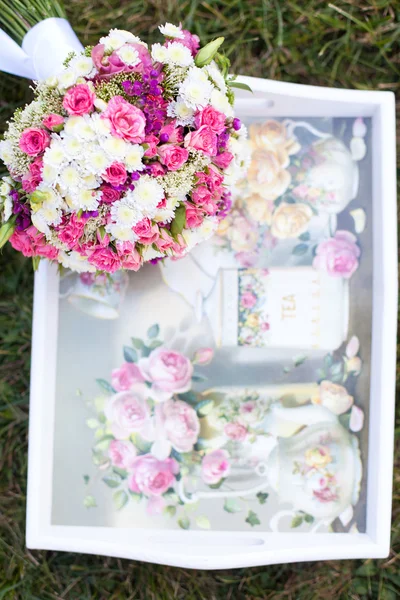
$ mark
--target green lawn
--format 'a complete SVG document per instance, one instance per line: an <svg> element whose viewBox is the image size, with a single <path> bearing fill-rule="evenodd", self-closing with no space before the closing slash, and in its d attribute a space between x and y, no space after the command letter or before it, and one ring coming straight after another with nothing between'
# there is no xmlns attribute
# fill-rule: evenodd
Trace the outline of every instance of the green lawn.
<svg viewBox="0 0 400 600"><path fill-rule="evenodd" d="M245 600L268 599L303 600L364 599L394 600L400 597L400 478L398 472L395 477L392 540L392 550L388 559L377 561L337 561L212 572L185 570L101 557L55 552L31 552L26 550L24 542L29 400L29 374L33 277L31 262L6 247L0 258L0 504L0 599L43 600L57 599L102 600L241 599ZM205 41L221 35L226 37L225 49L232 60L232 72L317 85L398 91L400 87L400 0L337 0L330 4L322 0L70 0L66 3L69 20L83 43L92 43L111 27L127 28L151 42L156 38L158 23L180 21ZM29 98L28 82L2 74L0 78L0 129L15 108ZM398 464L400 456L400 420L396 431Z"/></svg>

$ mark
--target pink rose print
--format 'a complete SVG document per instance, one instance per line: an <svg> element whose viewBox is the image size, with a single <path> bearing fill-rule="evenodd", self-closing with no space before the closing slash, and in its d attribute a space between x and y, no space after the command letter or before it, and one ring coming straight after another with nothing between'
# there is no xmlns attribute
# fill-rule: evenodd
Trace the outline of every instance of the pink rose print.
<svg viewBox="0 0 400 600"><path fill-rule="evenodd" d="M220 448L219 450L215 450L204 456L201 467L202 473L202 478L205 483L209 485L213 485L219 483L220 480L228 475L230 470L229 455L227 451Z"/></svg>
<svg viewBox="0 0 400 600"><path fill-rule="evenodd" d="M153 496L148 499L146 509L147 513L152 516L160 515L167 504L167 503L162 496Z"/></svg>
<svg viewBox="0 0 400 600"><path fill-rule="evenodd" d="M150 420L150 413L147 399L149 396L149 391L146 385L139 383L132 385L130 391L126 391L120 392L110 397L107 401L104 411L106 418L111 424L111 430L114 436L118 439L127 439L132 432L139 432L142 437L149 440L153 439L154 435Z"/></svg>
<svg viewBox="0 0 400 600"><path fill-rule="evenodd" d="M79 84L66 91L63 101L63 107L70 115L81 116L90 112L93 110L94 104L96 97L95 93L91 90L87 84Z"/></svg>
<svg viewBox="0 0 400 600"><path fill-rule="evenodd" d="M133 363L129 363L125 362L121 367L112 371L112 375L111 384L113 388L119 392L129 390L132 385L136 383L143 383L144 379L142 374L138 366Z"/></svg>
<svg viewBox="0 0 400 600"><path fill-rule="evenodd" d="M194 356L193 360L194 364L205 365L209 364L212 360L213 359L214 351L212 348L206 348L208 347L204 348L201 348L197 350Z"/></svg>
<svg viewBox="0 0 400 600"><path fill-rule="evenodd" d="M224 428L224 432L227 437L232 440L239 441L243 441L246 439L248 431L246 426L236 422L226 424Z"/></svg>
<svg viewBox="0 0 400 600"><path fill-rule="evenodd" d="M108 452L112 465L127 470L131 468L134 461L136 457L136 450L134 446L131 442L127 441L116 440L112 440L109 447Z"/></svg>
<svg viewBox="0 0 400 600"><path fill-rule="evenodd" d="M350 231L340 230L336 232L334 237L323 241L318 245L315 257L313 263L314 268L325 271L330 275L336 277L341 277L348 279L352 276L357 269L359 264L358 259L360 255L360 249L356 242L358 240Z"/></svg>
<svg viewBox="0 0 400 600"><path fill-rule="evenodd" d="M19 143L21 150L30 156L36 156L42 153L50 144L50 136L48 132L43 129L35 127L25 129L22 133Z"/></svg>
<svg viewBox="0 0 400 600"><path fill-rule="evenodd" d="M255 295L253 293L249 292L245 292L241 297L241 303L244 308L248 308L249 309L255 306L257 299Z"/></svg>
<svg viewBox="0 0 400 600"><path fill-rule="evenodd" d="M187 452L191 451L198 438L200 430L200 423L195 410L185 402L169 400L163 404L164 430L168 439L174 448L179 452Z"/></svg>
<svg viewBox="0 0 400 600"><path fill-rule="evenodd" d="M145 137L145 129L146 121L144 113L138 108L129 103L120 96L114 96L108 103L107 109L102 114L100 118L109 119L112 133L118 137L134 143L140 143L144 141Z"/></svg>
<svg viewBox="0 0 400 600"><path fill-rule="evenodd" d="M158 460L150 454L146 454L138 457L132 466L132 473L128 483L130 490L136 493L143 493L150 496L160 496L168 490L175 482L175 476L179 471L179 466L175 459L169 458L162 461Z"/></svg>
<svg viewBox="0 0 400 600"><path fill-rule="evenodd" d="M189 359L177 351L166 349L161 347L154 350L148 358L142 358L139 362L139 366L146 380L153 383L153 389L156 393L159 401L167 400L175 393L182 393L188 391L191 386L191 380L193 372L193 366Z"/></svg>

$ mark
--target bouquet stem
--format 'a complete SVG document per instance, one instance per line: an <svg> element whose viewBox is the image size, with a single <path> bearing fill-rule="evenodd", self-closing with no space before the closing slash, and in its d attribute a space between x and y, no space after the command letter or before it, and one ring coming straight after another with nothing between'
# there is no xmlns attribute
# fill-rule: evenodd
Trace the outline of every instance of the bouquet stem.
<svg viewBox="0 0 400 600"><path fill-rule="evenodd" d="M0 27L16 41L20 44L27 32L36 24L45 19L52 17L65 18L66 16L64 7L62 2L53 0L31 0L27 1L23 0L0 0Z"/></svg>

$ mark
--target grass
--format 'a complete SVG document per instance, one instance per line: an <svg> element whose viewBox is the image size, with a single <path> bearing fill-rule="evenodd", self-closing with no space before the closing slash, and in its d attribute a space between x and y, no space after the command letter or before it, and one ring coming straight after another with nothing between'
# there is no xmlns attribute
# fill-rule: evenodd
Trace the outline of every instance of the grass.
<svg viewBox="0 0 400 600"><path fill-rule="evenodd" d="M359 600L363 599L394 600L400 597L400 477L397 469L394 480L392 548L389 558L384 560L319 562L214 572L190 571L109 558L57 552L29 552L24 543L29 395L29 375L32 293L33 280L31 263L7 247L0 257L0 495L0 600L169 600L178 599L235 600ZM338 0L329 4L324 0L128 0L69 0L67 8L68 18L83 43L91 43L111 27L129 29L151 41L157 36L156 25L165 21L180 22L200 35L204 42L220 34L226 37L225 47L231 59L233 72L295 82L329 86L400 91L400 4L395 0ZM16 107L30 98L26 82L3 74L0 78L0 128ZM398 417L396 432L396 466L400 459L400 422Z"/></svg>

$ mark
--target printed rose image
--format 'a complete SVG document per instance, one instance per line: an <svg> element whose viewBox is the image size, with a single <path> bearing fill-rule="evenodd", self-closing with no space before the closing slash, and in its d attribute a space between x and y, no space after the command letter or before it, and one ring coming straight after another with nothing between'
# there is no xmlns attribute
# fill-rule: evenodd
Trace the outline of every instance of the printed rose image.
<svg viewBox="0 0 400 600"><path fill-rule="evenodd" d="M109 447L108 452L112 465L120 468L128 470L132 467L133 463L136 458L136 450L134 446L131 442L127 441L117 440L112 440Z"/></svg>
<svg viewBox="0 0 400 600"><path fill-rule="evenodd" d="M273 236L280 239L295 238L307 231L310 219L313 215L312 209L308 205L301 203L290 204L282 202L278 207L274 213L272 219L271 232Z"/></svg>
<svg viewBox="0 0 400 600"><path fill-rule="evenodd" d="M270 225L271 223L274 206L273 202L271 200L267 200L258 194L252 194L245 198L242 203L244 208L249 216L255 221L260 224Z"/></svg>
<svg viewBox="0 0 400 600"><path fill-rule="evenodd" d="M234 252L250 252L256 249L259 235L256 227L239 211L235 210L223 221L221 223L217 231L218 236L225 237Z"/></svg>
<svg viewBox="0 0 400 600"><path fill-rule="evenodd" d="M305 462L307 466L315 469L319 469L323 468L327 465L332 462L332 457L329 448L326 446L321 445L316 447L308 449L305 453Z"/></svg>
<svg viewBox="0 0 400 600"><path fill-rule="evenodd" d="M283 122L270 119L263 122L250 125L249 132L250 143L253 148L264 148L276 151L281 157L282 164L288 165L290 156L297 153L300 149L300 145L294 136L289 136L286 126Z"/></svg>
<svg viewBox="0 0 400 600"><path fill-rule="evenodd" d="M291 181L291 176L289 172L285 167L288 166L286 162L282 163L281 158L278 154L273 151L262 148L258 148L251 154L251 160L247 175L248 184L252 192L257 194L266 200L274 201L286 191Z"/></svg>
<svg viewBox="0 0 400 600"><path fill-rule="evenodd" d="M201 472L203 481L209 485L213 485L219 483L221 479L226 477L229 473L230 470L229 455L227 451L223 449L215 450L204 456L201 465Z"/></svg>
<svg viewBox="0 0 400 600"><path fill-rule="evenodd" d="M175 481L175 476L179 471L179 466L176 460L169 458L161 461L149 454L145 454L136 458L132 466L132 473L128 481L129 489L136 493L143 493L150 496L160 496L164 493L172 486Z"/></svg>
<svg viewBox="0 0 400 600"><path fill-rule="evenodd" d="M333 413L337 415L343 414L349 410L353 403L353 398L343 386L334 383L330 381L325 380L320 383L318 396L313 398L312 401L315 404L319 404L329 409Z"/></svg>
<svg viewBox="0 0 400 600"><path fill-rule="evenodd" d="M348 279L352 276L357 269L359 264L358 259L361 253L359 246L357 244L357 238L350 232L346 230L338 230L333 237L323 241L317 246L316 253L313 263L314 268L325 271L330 275L336 277L341 277Z"/></svg>
<svg viewBox="0 0 400 600"><path fill-rule="evenodd" d="M179 452L187 452L191 451L198 438L200 430L200 423L196 411L189 405L182 401L178 401L168 400L162 405L163 409L163 426L165 433L173 448Z"/></svg>
<svg viewBox="0 0 400 600"><path fill-rule="evenodd" d="M139 367L147 381L151 382L156 393L158 401L168 400L174 393L182 393L188 391L191 386L191 380L193 372L193 366L190 360L182 354L176 351L163 348L157 348L152 352L148 358L142 358L139 363Z"/></svg>
<svg viewBox="0 0 400 600"><path fill-rule="evenodd" d="M133 384L138 383L144 383L144 378L140 370L136 364L132 363L125 362L121 367L112 371L112 375L111 382L113 388L119 392L129 390Z"/></svg>
<svg viewBox="0 0 400 600"><path fill-rule="evenodd" d="M244 308L253 308L257 301L257 297L251 292L246 292L241 295L240 300L241 303Z"/></svg>
<svg viewBox="0 0 400 600"><path fill-rule="evenodd" d="M149 397L149 390L145 384L137 383L131 387L130 391L126 391L120 392L110 397L105 406L104 413L106 417L111 423L111 429L114 436L119 439L125 439L129 437L131 433L138 432L146 439L153 439L154 434L149 417L150 417L150 412L147 400Z"/></svg>
<svg viewBox="0 0 400 600"><path fill-rule="evenodd" d="M248 401L241 403L239 409L241 420L246 423L250 424L254 423L258 421L260 417L260 408L258 404L255 400L248 400Z"/></svg>
<svg viewBox="0 0 400 600"><path fill-rule="evenodd" d="M214 354L214 350L211 348L204 347L206 348L201 348L197 350L194 356L193 363L196 364L202 365L206 365L210 363L212 359Z"/></svg>
<svg viewBox="0 0 400 600"><path fill-rule="evenodd" d="M247 438L248 431L246 426L238 422L233 422L225 425L224 430L225 435L231 440L238 441L243 441Z"/></svg>

